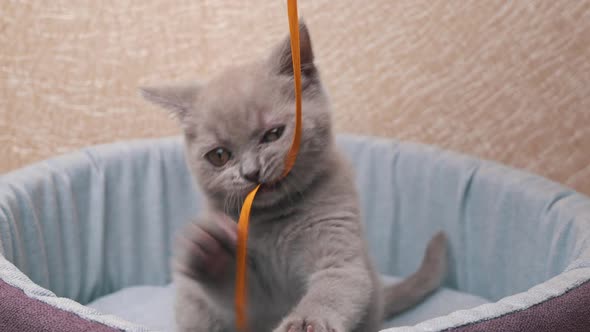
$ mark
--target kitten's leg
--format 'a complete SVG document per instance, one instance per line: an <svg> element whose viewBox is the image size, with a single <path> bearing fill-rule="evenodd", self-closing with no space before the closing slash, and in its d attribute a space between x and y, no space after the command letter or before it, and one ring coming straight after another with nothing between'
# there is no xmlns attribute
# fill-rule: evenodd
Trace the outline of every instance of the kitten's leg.
<svg viewBox="0 0 590 332"><path fill-rule="evenodd" d="M178 331L195 332L222 332L229 331L233 321L232 315L228 311L227 298L231 299L231 292L235 266L236 224L224 215L211 214L198 222L190 224L185 228L177 242L178 246L174 263L176 291L176 303L175 308Z"/></svg>
<svg viewBox="0 0 590 332"><path fill-rule="evenodd" d="M274 332L349 332L355 330L361 323L364 328L375 329L374 323L365 322L368 316L367 309L374 307L371 302L377 298L375 295L376 287L365 264L360 260L343 266L328 267L312 274L309 280L309 288L300 302L286 319L280 325ZM363 332L375 332L372 330L363 330Z"/></svg>
<svg viewBox="0 0 590 332"><path fill-rule="evenodd" d="M175 304L176 332L231 332L230 328L232 320L229 313L221 309L210 297L201 286L189 278L181 275L175 275L175 282L177 289Z"/></svg>

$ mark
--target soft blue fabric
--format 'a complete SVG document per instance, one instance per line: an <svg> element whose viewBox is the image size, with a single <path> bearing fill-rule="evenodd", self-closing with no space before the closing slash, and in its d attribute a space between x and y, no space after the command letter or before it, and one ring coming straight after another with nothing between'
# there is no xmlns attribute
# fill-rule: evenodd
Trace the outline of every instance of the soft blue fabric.
<svg viewBox="0 0 590 332"><path fill-rule="evenodd" d="M428 239L441 228L450 238L452 264L447 286L494 301L526 290L553 277L559 276L525 293L476 310L424 323L429 329L468 322L523 308L565 291L590 277L590 199L540 177L492 163L413 143L399 143L395 140L342 136L338 140L356 169L371 252L380 272L392 275L408 275L418 267ZM186 167L179 138L173 138L121 143L90 148L79 152L55 158L0 177L0 247L5 257L38 284L56 293L83 303L132 285L166 285L170 281L168 261L174 232L200 210L201 197L195 190Z"/></svg>
<svg viewBox="0 0 590 332"><path fill-rule="evenodd" d="M168 259L174 232L199 211L200 197L193 189L192 181L185 164L178 138L161 140L143 141L95 147L40 163L16 172L3 175L0 181L0 238L5 256L35 282L59 295L71 298L83 303L128 286L140 284L164 284L170 281Z"/></svg>
<svg viewBox="0 0 590 332"><path fill-rule="evenodd" d="M418 144L344 136L340 141L356 167L357 178L361 193L371 251L381 272L396 275L409 275L419 266L425 246L431 236L441 228L450 237L452 265L447 285L494 300L525 290L570 268L588 266L590 259L590 201L587 197L541 177L492 163Z"/></svg>
<svg viewBox="0 0 590 332"><path fill-rule="evenodd" d="M88 304L92 308L105 313L119 316L127 320L139 323L159 331L175 331L175 326L173 308L174 292L175 288L172 284L165 286L141 286L129 287L100 298ZM428 319L449 314L457 310L472 308L490 302L480 297L445 288L436 292L426 301L422 303L414 309L406 312L385 323L384 327L413 325ZM382 278L386 284L398 282L400 278L390 277Z"/></svg>
<svg viewBox="0 0 590 332"><path fill-rule="evenodd" d="M88 304L88 306L104 313L118 316L129 321L137 322L154 330L165 332L171 331L175 331L174 310L174 285L170 284L166 286L134 286L126 288L100 298Z"/></svg>

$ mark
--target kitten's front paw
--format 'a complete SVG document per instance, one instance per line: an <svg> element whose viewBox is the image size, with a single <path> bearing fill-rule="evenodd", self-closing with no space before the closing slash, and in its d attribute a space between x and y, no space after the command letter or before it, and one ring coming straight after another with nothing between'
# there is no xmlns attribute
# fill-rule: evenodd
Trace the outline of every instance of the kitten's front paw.
<svg viewBox="0 0 590 332"><path fill-rule="evenodd" d="M189 224L182 232L177 242L178 246L177 256L175 262L175 267L177 271L197 280L219 280L228 275L228 271L233 267L237 234L237 228L235 223L225 215L219 215L215 214L202 221Z"/></svg>
<svg viewBox="0 0 590 332"><path fill-rule="evenodd" d="M314 317L289 317L283 322L279 328L273 332L345 332L343 328L334 323L328 320Z"/></svg>

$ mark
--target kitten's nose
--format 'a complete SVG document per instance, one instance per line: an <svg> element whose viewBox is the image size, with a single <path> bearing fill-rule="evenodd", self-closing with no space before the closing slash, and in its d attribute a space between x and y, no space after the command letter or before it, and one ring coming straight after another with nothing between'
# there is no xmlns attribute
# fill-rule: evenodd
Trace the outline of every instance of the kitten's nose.
<svg viewBox="0 0 590 332"><path fill-rule="evenodd" d="M260 176L260 172L259 170L255 170L247 173L242 174L242 177L249 181L254 183L258 183L259 181Z"/></svg>

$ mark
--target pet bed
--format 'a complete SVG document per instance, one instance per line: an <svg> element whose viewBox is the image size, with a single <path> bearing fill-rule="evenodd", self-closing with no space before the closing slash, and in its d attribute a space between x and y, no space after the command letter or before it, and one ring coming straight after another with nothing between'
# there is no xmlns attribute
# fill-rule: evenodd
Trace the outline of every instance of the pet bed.
<svg viewBox="0 0 590 332"><path fill-rule="evenodd" d="M384 331L587 331L590 326L590 199L543 178L493 163L423 145L392 140L341 135L338 140L356 169L370 251L379 270L385 276L406 276L418 268L428 239L438 230L445 230L450 240L450 270L444 288L417 307L388 322ZM202 196L195 189L186 167L180 138L127 142L93 147L52 159L3 175L0 181L0 331L140 331L173 329L169 260L174 234L202 208Z"/></svg>

